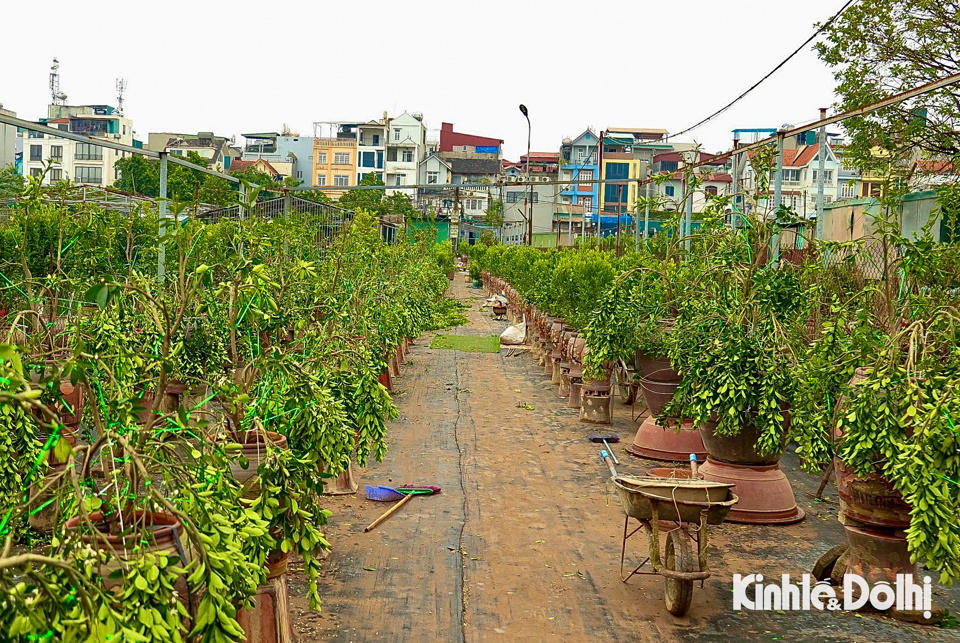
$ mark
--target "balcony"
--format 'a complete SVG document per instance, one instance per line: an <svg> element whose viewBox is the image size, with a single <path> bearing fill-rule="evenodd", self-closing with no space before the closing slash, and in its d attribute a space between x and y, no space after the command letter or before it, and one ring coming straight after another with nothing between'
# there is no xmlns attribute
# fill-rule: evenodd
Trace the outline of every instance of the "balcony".
<svg viewBox="0 0 960 643"><path fill-rule="evenodd" d="M314 149L320 149L336 147L343 147L352 148L356 146L356 139L333 139L325 138L323 139L319 138L314 140Z"/></svg>

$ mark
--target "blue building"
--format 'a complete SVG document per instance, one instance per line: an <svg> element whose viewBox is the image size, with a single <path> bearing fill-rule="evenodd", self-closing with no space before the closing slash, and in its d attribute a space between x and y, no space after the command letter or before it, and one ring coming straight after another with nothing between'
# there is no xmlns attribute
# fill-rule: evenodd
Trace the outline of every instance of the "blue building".
<svg viewBox="0 0 960 643"><path fill-rule="evenodd" d="M561 185L562 189L560 193L562 203L569 203L583 206L586 212L591 214L591 218L595 223L600 203L598 185L594 181L599 178L598 158L600 139L592 130L588 129L577 137L563 142L560 151L560 181L571 181Z"/></svg>

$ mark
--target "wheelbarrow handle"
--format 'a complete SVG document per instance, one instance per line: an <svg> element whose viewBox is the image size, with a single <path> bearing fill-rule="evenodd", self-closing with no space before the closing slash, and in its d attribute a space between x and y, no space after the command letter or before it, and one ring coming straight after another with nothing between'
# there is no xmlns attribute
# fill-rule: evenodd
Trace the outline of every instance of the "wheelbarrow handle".
<svg viewBox="0 0 960 643"><path fill-rule="evenodd" d="M601 450L600 456L604 461L607 465L610 471L611 475L615 477L618 475L615 467L613 463L610 458L610 454L605 450Z"/></svg>

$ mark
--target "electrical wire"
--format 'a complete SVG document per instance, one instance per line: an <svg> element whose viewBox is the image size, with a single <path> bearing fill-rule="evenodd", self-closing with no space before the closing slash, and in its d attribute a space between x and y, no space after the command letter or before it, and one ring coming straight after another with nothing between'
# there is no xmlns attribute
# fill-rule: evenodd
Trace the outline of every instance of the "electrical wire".
<svg viewBox="0 0 960 643"><path fill-rule="evenodd" d="M858 0L848 0L827 22L822 25L808 38L788 56L763 77L729 103L692 126L675 133L664 136L656 140L663 140L688 133L719 116L745 97L774 74L823 32L826 28L840 17L845 10Z"/></svg>

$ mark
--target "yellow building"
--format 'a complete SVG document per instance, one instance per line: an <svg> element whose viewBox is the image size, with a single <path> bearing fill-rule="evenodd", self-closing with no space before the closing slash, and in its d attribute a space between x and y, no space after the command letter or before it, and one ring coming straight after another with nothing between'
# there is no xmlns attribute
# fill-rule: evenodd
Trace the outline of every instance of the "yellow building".
<svg viewBox="0 0 960 643"><path fill-rule="evenodd" d="M647 177L653 162L653 156L657 153L672 149L671 145L661 142L662 137L667 135L666 130L638 128L616 128L605 131L603 138L601 177L606 180L629 180L629 183L620 184L616 183L602 184L599 191L600 203L600 211L611 214L618 213L634 213L639 195L637 182Z"/></svg>
<svg viewBox="0 0 960 643"><path fill-rule="evenodd" d="M357 162L357 141L355 136L351 138L315 138L313 146L313 162L314 170L312 180L312 186L330 186L343 187L343 190L327 190L323 192L332 198L337 198L346 192L349 187L357 186L356 172Z"/></svg>

